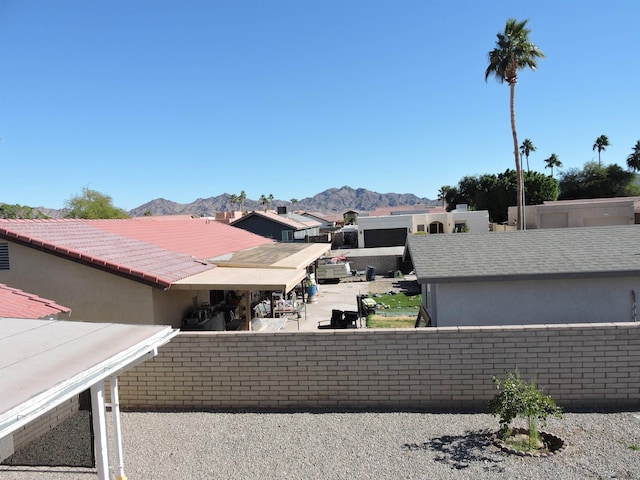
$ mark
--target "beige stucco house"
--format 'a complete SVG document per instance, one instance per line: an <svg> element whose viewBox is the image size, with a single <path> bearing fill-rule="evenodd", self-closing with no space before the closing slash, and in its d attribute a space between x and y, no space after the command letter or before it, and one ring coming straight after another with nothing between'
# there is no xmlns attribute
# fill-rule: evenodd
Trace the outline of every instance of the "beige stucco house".
<svg viewBox="0 0 640 480"><path fill-rule="evenodd" d="M547 201L540 205L530 205L526 207L525 212L526 229L533 229L577 227L619 225L640 224L640 197L619 197L615 198L578 199L574 200ZM514 225L516 216L516 206L508 208L508 221L510 225Z"/></svg>
<svg viewBox="0 0 640 480"><path fill-rule="evenodd" d="M418 281L422 287L423 305L431 318L431 325L440 327L455 326L547 324L614 322L638 321L636 304L640 293L640 225L531 230L511 232L477 234L471 233L449 236L409 236L405 253L412 259Z"/></svg>
<svg viewBox="0 0 640 480"><path fill-rule="evenodd" d="M251 304L264 292L289 292L305 279L307 267L328 251L329 245L311 244L279 244L260 236L222 223L200 218L145 217L125 220L0 220L0 282L58 301L72 310L71 318L86 321L180 326L185 313L189 308L223 299L229 291L242 300L238 307L243 328L251 329Z"/></svg>

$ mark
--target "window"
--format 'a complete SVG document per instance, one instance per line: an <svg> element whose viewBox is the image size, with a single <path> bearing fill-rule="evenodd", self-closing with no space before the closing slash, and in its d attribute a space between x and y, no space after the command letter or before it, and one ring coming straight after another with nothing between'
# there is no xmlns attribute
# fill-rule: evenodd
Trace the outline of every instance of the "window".
<svg viewBox="0 0 640 480"><path fill-rule="evenodd" d="M293 242L294 240L294 234L293 230L285 230L283 231L282 232L282 242Z"/></svg>
<svg viewBox="0 0 640 480"><path fill-rule="evenodd" d="M8 243L0 243L0 270L10 270Z"/></svg>
<svg viewBox="0 0 640 480"><path fill-rule="evenodd" d="M467 228L466 222L456 222L454 225L454 233L460 233L468 231L468 226Z"/></svg>
<svg viewBox="0 0 640 480"><path fill-rule="evenodd" d="M417 232L425 232L425 225L423 224L418 224L417 227Z"/></svg>

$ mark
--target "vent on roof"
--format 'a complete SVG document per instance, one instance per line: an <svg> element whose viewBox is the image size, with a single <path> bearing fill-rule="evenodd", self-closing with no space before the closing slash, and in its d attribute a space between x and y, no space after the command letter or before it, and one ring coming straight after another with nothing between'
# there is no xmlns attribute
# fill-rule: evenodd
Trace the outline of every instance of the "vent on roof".
<svg viewBox="0 0 640 480"><path fill-rule="evenodd" d="M0 270L10 270L9 265L10 267L9 260L9 254L8 243L0 243Z"/></svg>

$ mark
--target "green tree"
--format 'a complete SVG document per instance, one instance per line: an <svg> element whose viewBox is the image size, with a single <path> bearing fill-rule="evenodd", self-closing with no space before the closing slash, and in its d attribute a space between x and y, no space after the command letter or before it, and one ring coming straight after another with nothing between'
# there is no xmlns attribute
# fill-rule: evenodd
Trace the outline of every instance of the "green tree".
<svg viewBox="0 0 640 480"><path fill-rule="evenodd" d="M17 204L12 205L0 203L0 218L5 219L45 219L49 217L38 210L28 206L24 206Z"/></svg>
<svg viewBox="0 0 640 480"><path fill-rule="evenodd" d="M530 41L529 36L530 31L526 26L528 20L521 21L511 18L506 23L504 32L497 34L496 47L489 54L489 64L485 72L485 82L492 75L501 83L507 82L510 88L510 116L514 150L514 154L517 178L517 229L523 229L523 178L519 153L515 109L515 89L518 78L518 71L527 67L533 70L537 69L537 60L544 57L542 51Z"/></svg>
<svg viewBox="0 0 640 480"><path fill-rule="evenodd" d="M635 196L640 195L640 187L634 184L635 176L633 172L625 170L618 165L614 164L604 167L595 162L587 162L582 169L574 168L562 173L559 182L560 193L558 198L562 200Z"/></svg>
<svg viewBox="0 0 640 480"><path fill-rule="evenodd" d="M545 169L550 167L551 171L551 175L553 178L553 171L554 167L558 168L562 167L562 163L559 159L558 156L554 153L552 153L550 157L546 159L545 160Z"/></svg>
<svg viewBox="0 0 640 480"><path fill-rule="evenodd" d="M85 187L80 195L72 197L65 202L65 206L69 211L65 217L69 218L98 219L116 219L129 218L128 214L123 210L113 206L111 197L91 189Z"/></svg>
<svg viewBox="0 0 640 480"><path fill-rule="evenodd" d="M290 201L294 209L295 209L296 204L298 203L298 199L296 198L291 198L291 200Z"/></svg>
<svg viewBox="0 0 640 480"><path fill-rule="evenodd" d="M537 149L533 144L530 139L526 138L522 143L520 147L520 150L521 154L525 156L527 163L527 172L531 171L530 170L529 165L529 157L530 153L535 152Z"/></svg>
<svg viewBox="0 0 640 480"><path fill-rule="evenodd" d="M607 149L605 148L611 145L610 144L607 136L605 135L600 135L596 140L593 145L592 151L593 150L597 150L598 154L598 164L601 165L601 152Z"/></svg>
<svg viewBox="0 0 640 480"><path fill-rule="evenodd" d="M451 210L461 203L467 204L471 210L487 210L491 221L498 223L506 222L508 218L508 208L513 205L513 197L517 190L517 175L515 170L507 169L506 171L497 175L493 174L487 174L475 176L465 176L459 182L457 187L452 187L445 196L449 199L447 209ZM558 182L553 178L538 172L524 172L525 195L526 203L530 205L542 203L546 201L556 200L558 196Z"/></svg>
<svg viewBox="0 0 640 480"><path fill-rule="evenodd" d="M640 140L638 140L632 151L632 153L627 157L626 161L629 169L635 172L640 170Z"/></svg>
<svg viewBox="0 0 640 480"><path fill-rule="evenodd" d="M264 194L262 194L259 200L262 205L263 205L263 209L265 212L267 211L268 199Z"/></svg>
<svg viewBox="0 0 640 480"><path fill-rule="evenodd" d="M271 207L272 201L273 203L274 198L273 194L269 194L267 198L268 203L268 207Z"/></svg>

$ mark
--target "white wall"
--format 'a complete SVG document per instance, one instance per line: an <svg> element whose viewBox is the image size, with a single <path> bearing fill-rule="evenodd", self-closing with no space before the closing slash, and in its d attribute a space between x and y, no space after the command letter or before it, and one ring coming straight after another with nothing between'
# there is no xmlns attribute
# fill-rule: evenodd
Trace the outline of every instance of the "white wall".
<svg viewBox="0 0 640 480"><path fill-rule="evenodd" d="M463 283L441 283L431 290L433 311L430 311L437 326L474 326L483 325L585 323L610 322L625 322L632 321L632 289L640 302L640 277L618 278L509 281L494 281Z"/></svg>
<svg viewBox="0 0 640 480"><path fill-rule="evenodd" d="M439 222L443 224L444 233L452 233L456 222L465 222L470 232L489 232L489 218L488 211L454 211L452 212L424 213L417 214L358 217L358 248L365 248L364 231L370 230L402 228L406 228L409 234L414 234L418 232L418 225L424 225L425 231L429 232L429 225L433 222Z"/></svg>

